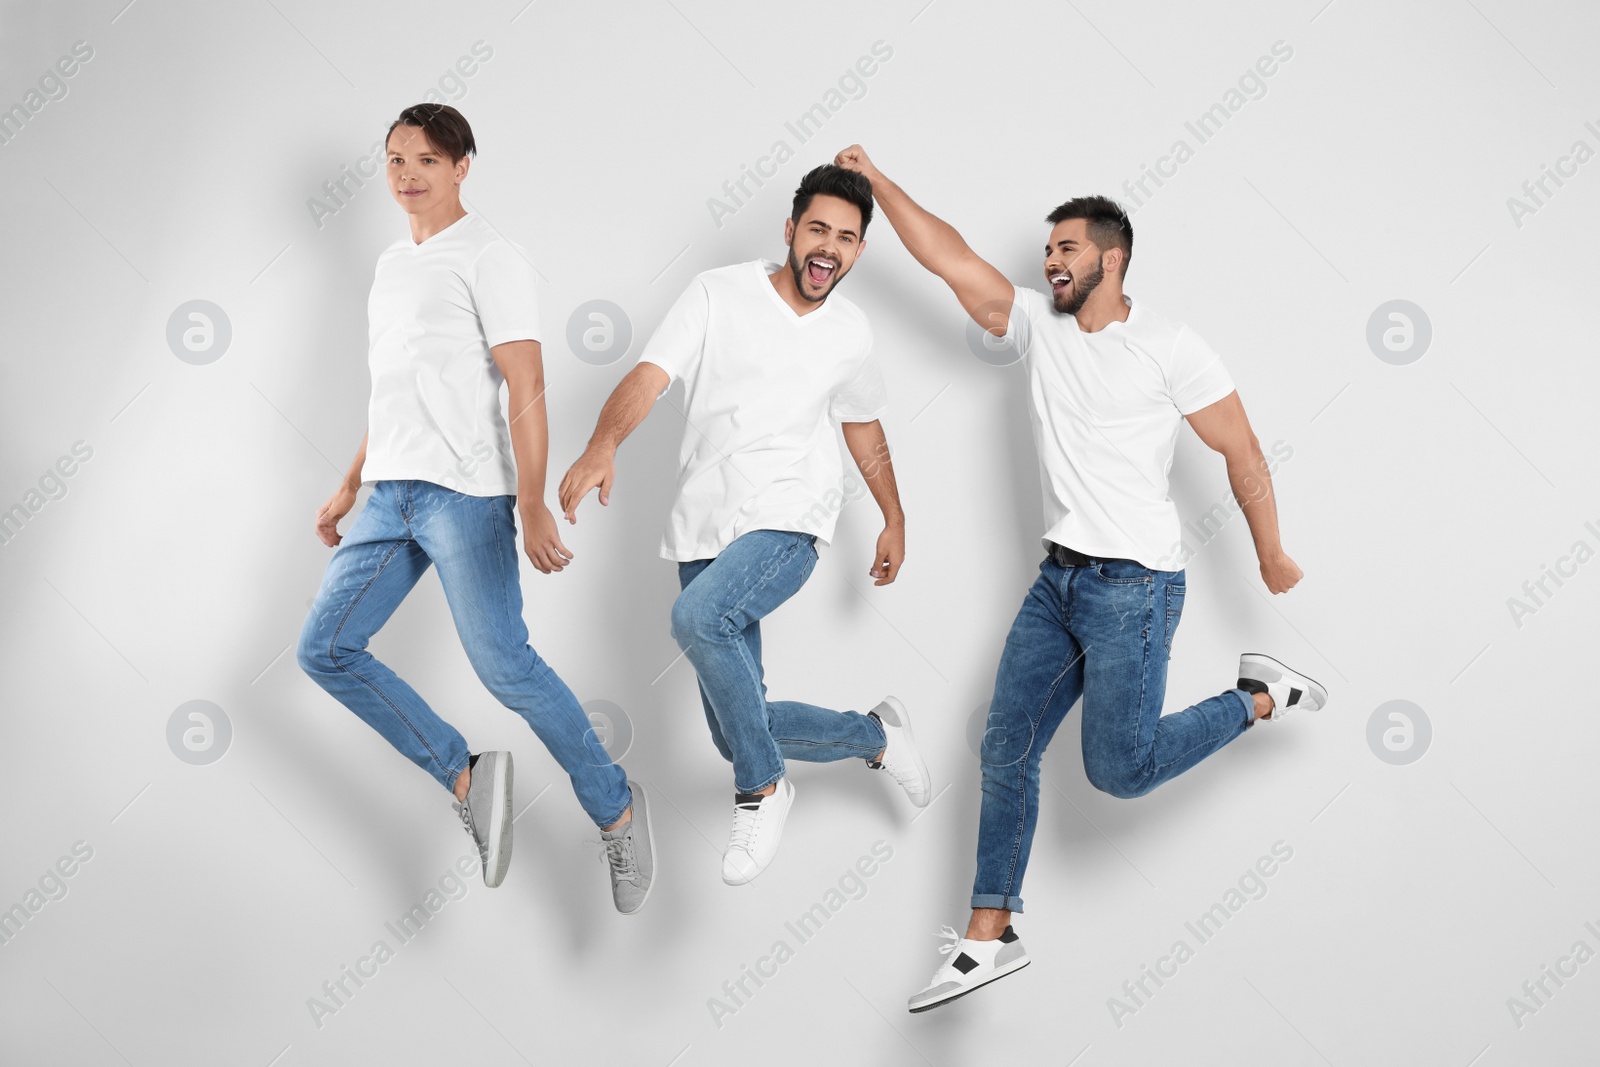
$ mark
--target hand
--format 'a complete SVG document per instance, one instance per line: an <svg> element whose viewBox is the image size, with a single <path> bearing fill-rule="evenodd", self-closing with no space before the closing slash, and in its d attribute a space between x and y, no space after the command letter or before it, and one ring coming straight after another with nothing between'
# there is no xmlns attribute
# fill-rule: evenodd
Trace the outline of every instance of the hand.
<svg viewBox="0 0 1600 1067"><path fill-rule="evenodd" d="M880 586L892 583L898 575L904 558L904 528L900 525L889 525L883 530L877 541L873 567L869 572L870 576L876 578L875 585Z"/></svg>
<svg viewBox="0 0 1600 1067"><path fill-rule="evenodd" d="M572 559L573 555L560 540L557 525L553 515L543 503L539 502L522 507L520 511L522 521L525 553L536 568L542 573L560 572Z"/></svg>
<svg viewBox="0 0 1600 1067"><path fill-rule="evenodd" d="M599 487L599 503L607 506L611 488L615 477L614 454L590 448L585 451L564 476L558 491L559 502L567 520L574 525L576 508L591 489Z"/></svg>
<svg viewBox="0 0 1600 1067"><path fill-rule="evenodd" d="M342 538L337 529L337 524L353 507L357 492L346 483L341 485L329 499L317 512L315 523L315 532L326 546L335 547L341 543Z"/></svg>
<svg viewBox="0 0 1600 1067"><path fill-rule="evenodd" d="M1260 570L1264 582L1271 593L1276 594L1286 592L1297 584L1303 576L1301 569L1284 552L1280 551L1261 561Z"/></svg>
<svg viewBox="0 0 1600 1067"><path fill-rule="evenodd" d="M862 174L872 181L879 173L859 143L839 151L834 161L837 166Z"/></svg>

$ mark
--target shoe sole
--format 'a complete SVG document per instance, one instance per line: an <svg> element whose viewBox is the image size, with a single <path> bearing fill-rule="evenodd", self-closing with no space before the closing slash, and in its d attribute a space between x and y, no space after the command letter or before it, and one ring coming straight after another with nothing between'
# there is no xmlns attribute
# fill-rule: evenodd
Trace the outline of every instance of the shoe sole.
<svg viewBox="0 0 1600 1067"><path fill-rule="evenodd" d="M892 703L900 720L900 725L905 733L905 737L914 755L914 760L922 780L927 786L920 801L908 793L908 797L917 808L925 808L931 799L931 773L915 742L909 714L902 702L891 696L885 698L885 703Z"/></svg>
<svg viewBox="0 0 1600 1067"><path fill-rule="evenodd" d="M776 857L776 851L774 850L773 856L753 873L746 878L736 881L730 881L727 877L726 871L722 872L724 884L731 886L748 885L767 869ZM786 783L790 796L782 818L778 824L778 835L781 839L781 833L793 804L795 789L786 777L779 781Z"/></svg>
<svg viewBox="0 0 1600 1067"><path fill-rule="evenodd" d="M640 783L628 781L629 788L636 791L636 796L644 799L645 814L644 819L647 845L651 858L651 873L650 882L638 903L631 911L618 911L623 915L635 915L642 910L655 886L658 864L653 833L653 825L649 813L649 801L644 786ZM637 809L634 814L634 818L638 817Z"/></svg>
<svg viewBox="0 0 1600 1067"><path fill-rule="evenodd" d="M995 974L977 984L948 995L942 998L907 1009L912 1013L920 1013L950 1003L978 990L997 980L1024 968L1032 962L1030 958L1024 958L997 970Z"/></svg>
<svg viewBox="0 0 1600 1067"><path fill-rule="evenodd" d="M1318 698L1318 706L1315 710L1320 710L1327 705L1328 693L1323 685L1302 672L1296 670L1268 655L1256 653L1246 653L1241 656L1241 668L1247 663L1262 663L1272 665L1280 672L1279 678L1271 680L1281 680L1284 673L1306 680L1310 687L1310 691Z"/></svg>
<svg viewBox="0 0 1600 1067"><path fill-rule="evenodd" d="M512 842L511 800L514 771L511 755L509 751L496 760L494 777L492 781L494 799L487 836L489 851L485 874L485 885L492 888L501 884L509 865Z"/></svg>

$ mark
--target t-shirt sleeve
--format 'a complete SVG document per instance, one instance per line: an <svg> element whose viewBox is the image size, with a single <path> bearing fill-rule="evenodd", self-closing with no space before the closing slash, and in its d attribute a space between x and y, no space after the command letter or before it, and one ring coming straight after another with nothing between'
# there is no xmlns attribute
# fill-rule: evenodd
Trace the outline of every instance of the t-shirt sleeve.
<svg viewBox="0 0 1600 1067"><path fill-rule="evenodd" d="M536 292L536 272L532 264L509 241L497 240L485 247L474 262L467 282L489 348L508 342L522 340L541 341L541 329Z"/></svg>
<svg viewBox="0 0 1600 1067"><path fill-rule="evenodd" d="M830 397L830 415L836 422L864 423L878 420L887 413L888 405L887 391L880 363L873 349L870 337L860 360L849 379Z"/></svg>
<svg viewBox="0 0 1600 1067"><path fill-rule="evenodd" d="M696 277L669 309L641 352L638 363L651 363L663 369L669 376L667 387L681 378L693 378L703 358L709 319L709 293L703 280Z"/></svg>
<svg viewBox="0 0 1600 1067"><path fill-rule="evenodd" d="M1220 358L1206 342L1185 325L1175 341L1167 372L1169 394L1180 414L1187 416L1222 399L1234 391L1235 387L1230 375Z"/></svg>
<svg viewBox="0 0 1600 1067"><path fill-rule="evenodd" d="M1022 358L1026 356L1031 345L1033 328L1033 319L1045 309L1045 297L1038 291L1014 285L1013 301L1010 311L1005 340ZM994 343L999 344L1001 339L995 339Z"/></svg>

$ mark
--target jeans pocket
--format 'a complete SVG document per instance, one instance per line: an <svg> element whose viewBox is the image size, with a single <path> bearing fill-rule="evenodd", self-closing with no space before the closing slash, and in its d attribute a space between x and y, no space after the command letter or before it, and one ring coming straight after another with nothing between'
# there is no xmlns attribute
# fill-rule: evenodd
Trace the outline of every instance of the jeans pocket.
<svg viewBox="0 0 1600 1067"><path fill-rule="evenodd" d="M1100 579L1112 584L1128 584L1151 583L1153 576L1151 570L1132 560L1116 559L1098 560L1094 566L1094 572Z"/></svg>
<svg viewBox="0 0 1600 1067"><path fill-rule="evenodd" d="M1181 585L1169 585L1166 591L1166 616L1165 643L1166 651L1170 655L1173 638L1181 617L1185 598L1185 587Z"/></svg>

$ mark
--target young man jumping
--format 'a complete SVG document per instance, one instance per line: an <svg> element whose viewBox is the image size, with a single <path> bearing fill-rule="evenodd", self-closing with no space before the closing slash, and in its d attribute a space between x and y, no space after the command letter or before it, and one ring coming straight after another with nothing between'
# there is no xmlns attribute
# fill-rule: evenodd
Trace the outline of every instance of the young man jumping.
<svg viewBox="0 0 1600 1067"><path fill-rule="evenodd" d="M571 557L544 502L547 435L539 320L531 265L522 251L461 205L460 190L476 145L466 120L450 105L421 104L404 110L389 129L387 175L392 195L409 217L409 232L380 254L369 300L371 393L366 436L344 481L317 514L316 533L335 551L300 636L298 661L308 675L447 789L480 854L485 886L499 886L511 857L512 760L510 751L470 752L464 737L366 647L431 564L436 566L462 644L479 679L503 704L523 717L569 776L581 806L602 830L617 909L629 914L642 907L653 883L654 859L644 791L605 753L573 693L528 644L517 559L515 516L521 515L523 550L541 573L560 572ZM373 492L346 536L336 532L362 484L372 484ZM500 407L501 383L509 386L510 428Z"/></svg>
<svg viewBox="0 0 1600 1067"><path fill-rule="evenodd" d="M928 802L929 774L913 740L909 718L900 702L891 696L865 714L766 698L759 621L802 588L817 561L816 542L829 543L844 496L835 423L885 519L869 574L882 586L896 580L904 553L904 522L880 418L887 399L866 316L853 304L832 293L861 253L872 210L871 190L861 176L827 164L804 176L785 226L786 263L757 261L706 271L692 280L606 403L587 449L562 480L559 500L569 522L591 488L606 505L615 476L614 452L676 379L685 381L685 426L676 499L660 553L677 564L681 590L671 612L671 632L695 670L712 741L735 772L734 822L721 873L727 885L751 882L772 860L796 790L784 774L786 758L822 762L858 757L889 772L919 807Z"/></svg>
<svg viewBox="0 0 1600 1067"><path fill-rule="evenodd" d="M1082 696L1082 749L1087 776L1095 787L1120 798L1140 797L1227 745L1260 718L1276 719L1290 709L1316 710L1328 700L1324 687L1265 655L1243 654L1235 686L1173 715L1162 716L1168 659L1185 592L1185 571L1167 568L1181 539L1177 511L1168 494L1168 474L1182 420L1225 459L1230 485L1250 528L1265 585L1274 595L1291 589L1303 574L1281 547L1269 469L1229 375L1217 355L1192 331L1124 295L1123 284L1134 241L1131 223L1117 204L1100 196L1071 199L1051 212L1043 265L1049 295L1015 285L974 253L952 227L924 210L878 171L858 144L839 153L836 162L869 178L878 203L914 259L949 285L968 314L994 337L1009 337L1025 366L1046 513L1045 558L1005 643L981 751L983 795L971 920L927 985L908 1000L912 1013L934 1008L1027 965L1029 958L1011 925L1036 826L1041 755L1073 704Z"/></svg>

